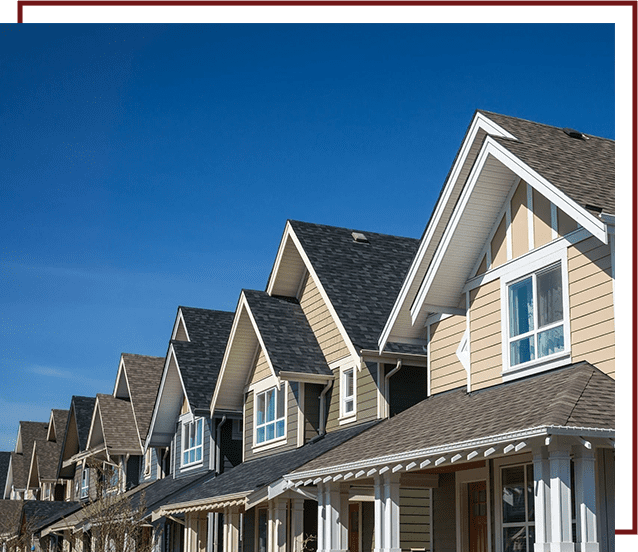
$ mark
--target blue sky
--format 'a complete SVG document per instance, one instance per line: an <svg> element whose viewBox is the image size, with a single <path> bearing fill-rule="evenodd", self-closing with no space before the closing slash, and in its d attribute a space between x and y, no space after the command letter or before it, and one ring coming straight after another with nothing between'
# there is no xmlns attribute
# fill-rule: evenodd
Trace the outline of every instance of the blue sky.
<svg viewBox="0 0 638 552"><path fill-rule="evenodd" d="M72 394L112 393L120 352L164 356L178 304L233 311L241 288L264 289L287 218L419 238L476 107L614 139L614 29L612 25L374 25L4 25L0 26L0 406L0 451L13 449L19 420L47 420L51 408L68 408Z"/></svg>

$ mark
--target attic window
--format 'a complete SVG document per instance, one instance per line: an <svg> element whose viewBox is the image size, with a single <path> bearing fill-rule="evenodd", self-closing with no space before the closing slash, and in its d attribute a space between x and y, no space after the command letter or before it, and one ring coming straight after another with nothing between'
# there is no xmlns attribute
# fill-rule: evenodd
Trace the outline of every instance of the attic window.
<svg viewBox="0 0 638 552"><path fill-rule="evenodd" d="M354 241L358 243L369 243L369 242L365 234L359 232L355 232L353 231L351 235L352 235Z"/></svg>
<svg viewBox="0 0 638 552"><path fill-rule="evenodd" d="M569 136L573 138L584 140L582 139L589 139L584 134L579 131L576 130L571 128L562 128L563 132Z"/></svg>

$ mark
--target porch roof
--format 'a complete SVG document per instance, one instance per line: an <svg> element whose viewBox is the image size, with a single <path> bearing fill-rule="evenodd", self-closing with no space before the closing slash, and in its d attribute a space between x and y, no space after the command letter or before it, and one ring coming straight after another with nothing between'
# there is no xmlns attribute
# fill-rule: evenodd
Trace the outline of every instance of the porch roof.
<svg viewBox="0 0 638 552"><path fill-rule="evenodd" d="M393 471L399 471L409 464L418 465L417 459L470 448L474 451L500 443L507 447L514 440L556 433L573 433L580 436L597 436L608 438L614 435L614 381L586 361L563 368L469 393L462 388L432 396L400 414L379 424L365 433L311 461L295 471L290 470L285 479L294 481L385 464L394 464Z"/></svg>

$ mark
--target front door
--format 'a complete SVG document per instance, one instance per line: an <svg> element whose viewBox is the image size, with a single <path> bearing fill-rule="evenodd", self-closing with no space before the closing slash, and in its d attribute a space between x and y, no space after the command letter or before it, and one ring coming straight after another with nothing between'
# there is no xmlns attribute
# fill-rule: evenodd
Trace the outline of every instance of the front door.
<svg viewBox="0 0 638 552"><path fill-rule="evenodd" d="M468 484L468 504L469 508L468 517L469 541L469 552L487 552L487 504L486 481L473 482Z"/></svg>
<svg viewBox="0 0 638 552"><path fill-rule="evenodd" d="M349 552L359 552L360 550L359 526L360 512L360 503L349 503L349 515L348 538L348 548Z"/></svg>

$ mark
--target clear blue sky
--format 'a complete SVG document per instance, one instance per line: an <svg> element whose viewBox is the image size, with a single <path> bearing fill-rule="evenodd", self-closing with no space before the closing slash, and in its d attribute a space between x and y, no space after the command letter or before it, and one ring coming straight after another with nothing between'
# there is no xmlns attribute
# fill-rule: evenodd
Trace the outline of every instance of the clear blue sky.
<svg viewBox="0 0 638 552"><path fill-rule="evenodd" d="M164 356L178 304L233 311L241 288L264 289L287 218L419 238L476 107L614 139L614 29L612 25L553 25L1 25L0 35L0 451L13 449L19 420L47 420L51 408L68 408L71 396L112 392L120 352Z"/></svg>

